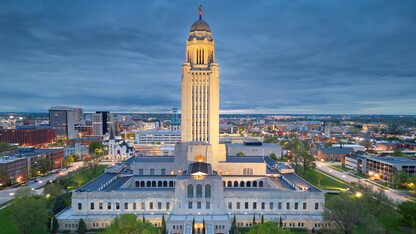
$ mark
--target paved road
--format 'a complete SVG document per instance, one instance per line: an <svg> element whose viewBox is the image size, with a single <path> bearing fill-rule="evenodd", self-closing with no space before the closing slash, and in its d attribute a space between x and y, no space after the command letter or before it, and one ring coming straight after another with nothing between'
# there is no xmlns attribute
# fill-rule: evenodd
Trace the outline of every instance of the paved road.
<svg viewBox="0 0 416 234"><path fill-rule="evenodd" d="M31 190L34 190L39 194L43 193L43 189L35 190L45 185L45 183L49 180L54 180L61 175L55 174L51 174L44 177L39 177L39 182L24 186L23 186L16 188L7 188L3 190L0 191L0 204L2 204L13 199L14 193L19 189L28 187L33 189ZM83 162L74 162L72 166L68 168L68 170L61 171L63 176L64 175L77 169L83 166Z"/></svg>
<svg viewBox="0 0 416 234"><path fill-rule="evenodd" d="M336 166L336 164L334 164L327 162L318 162L317 160L316 164L318 168L319 169L341 180L348 182L348 183L361 181L362 182L370 186L374 189L379 189L379 187L370 183L366 182L365 180L356 178L357 177L350 176L348 172L342 172L331 168L328 166L332 165ZM387 189L385 190L384 190L389 197L395 201L399 202L411 200L395 192L395 190L391 189Z"/></svg>

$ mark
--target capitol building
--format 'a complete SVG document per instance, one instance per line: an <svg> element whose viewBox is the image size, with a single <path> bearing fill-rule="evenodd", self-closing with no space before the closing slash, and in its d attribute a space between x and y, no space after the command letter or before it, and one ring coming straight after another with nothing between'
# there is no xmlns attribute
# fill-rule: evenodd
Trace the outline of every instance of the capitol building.
<svg viewBox="0 0 416 234"><path fill-rule="evenodd" d="M253 224L253 216L259 223L262 215L265 221L271 220L277 222L281 219L285 227L315 229L326 226L322 218L324 203L324 193L295 174L291 167L283 163L277 163L268 157L260 156L228 156L225 144L219 144L219 66L216 62L214 36L208 23L203 20L201 10L198 18L191 26L186 43L185 61L182 66L181 142L175 145L174 156L134 156L115 166L106 169L104 174L72 193L72 206L56 215L60 230L77 230L80 218L84 220L88 229L96 229L108 227L117 215L129 213L136 214L138 218L144 218L159 227L162 222L162 214L165 218L168 233L192 233L192 224L194 219L196 233L202 233L203 221L205 225L205 234L228 233L233 217L236 217L237 226L248 227Z"/></svg>

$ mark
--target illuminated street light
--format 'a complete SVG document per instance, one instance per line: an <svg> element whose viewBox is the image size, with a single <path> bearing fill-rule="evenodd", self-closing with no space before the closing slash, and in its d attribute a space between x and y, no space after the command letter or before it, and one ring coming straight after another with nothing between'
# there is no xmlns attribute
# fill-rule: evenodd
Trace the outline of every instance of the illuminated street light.
<svg viewBox="0 0 416 234"><path fill-rule="evenodd" d="M355 196L358 198L360 198L362 195L362 193L360 192L356 192Z"/></svg>

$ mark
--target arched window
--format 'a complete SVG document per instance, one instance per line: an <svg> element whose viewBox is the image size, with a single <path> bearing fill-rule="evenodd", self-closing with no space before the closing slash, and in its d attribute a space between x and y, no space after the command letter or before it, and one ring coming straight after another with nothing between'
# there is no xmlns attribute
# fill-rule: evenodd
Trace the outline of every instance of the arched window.
<svg viewBox="0 0 416 234"><path fill-rule="evenodd" d="M156 181L152 181L152 187L156 187Z"/></svg>
<svg viewBox="0 0 416 234"><path fill-rule="evenodd" d="M240 183L240 187L244 187L244 183L245 185L244 181L241 181Z"/></svg>
<svg viewBox="0 0 416 234"><path fill-rule="evenodd" d="M226 183L227 182L223 181L223 187L226 187Z"/></svg>
<svg viewBox="0 0 416 234"><path fill-rule="evenodd" d="M136 181L135 184L136 187L140 187L140 181Z"/></svg>
<svg viewBox="0 0 416 234"><path fill-rule="evenodd" d="M234 187L238 187L238 181L234 181Z"/></svg>
<svg viewBox="0 0 416 234"><path fill-rule="evenodd" d="M147 180L146 187L151 187L151 183L152 182L148 181Z"/></svg>
<svg viewBox="0 0 416 234"><path fill-rule="evenodd" d="M167 181L163 181L163 187L167 187L168 184Z"/></svg>
<svg viewBox="0 0 416 234"><path fill-rule="evenodd" d="M251 187L251 182L249 181L246 182L246 187Z"/></svg>
<svg viewBox="0 0 416 234"><path fill-rule="evenodd" d="M205 184L205 196L206 198L210 198L211 196L211 185L207 184L206 186Z"/></svg>
<svg viewBox="0 0 416 234"><path fill-rule="evenodd" d="M196 196L197 198L201 198L202 196L202 185L200 184L199 183L196 187Z"/></svg>
<svg viewBox="0 0 416 234"><path fill-rule="evenodd" d="M232 187L232 182L230 181L227 182L227 187Z"/></svg>
<svg viewBox="0 0 416 234"><path fill-rule="evenodd" d="M259 187L263 187L263 181L260 181L259 183Z"/></svg>
<svg viewBox="0 0 416 234"><path fill-rule="evenodd" d="M194 192L193 185L191 184L189 184L187 190L187 197L190 198L194 197Z"/></svg>
<svg viewBox="0 0 416 234"><path fill-rule="evenodd" d="M170 181L169 183L169 187L173 187L174 185L173 181Z"/></svg>
<svg viewBox="0 0 416 234"><path fill-rule="evenodd" d="M158 181L158 187L162 187L162 181Z"/></svg>
<svg viewBox="0 0 416 234"><path fill-rule="evenodd" d="M257 187L257 181L253 181L253 187Z"/></svg>

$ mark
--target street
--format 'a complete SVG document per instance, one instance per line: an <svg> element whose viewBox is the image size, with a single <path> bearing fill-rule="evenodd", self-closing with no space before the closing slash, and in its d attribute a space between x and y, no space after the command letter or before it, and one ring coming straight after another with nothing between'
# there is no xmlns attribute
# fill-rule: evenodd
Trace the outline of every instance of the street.
<svg viewBox="0 0 416 234"><path fill-rule="evenodd" d="M333 164L329 162L322 162L316 161L317 169L321 170L328 174L341 180L349 183L353 182L357 182L361 181L363 183L370 186L374 189L378 189L381 188L371 183L366 182L365 179L359 179L350 175L349 176L349 172L342 172L334 169L330 167L328 167L332 165L335 166L338 164ZM411 200L401 195L396 193L395 190L390 189L386 189L384 190L386 194L386 195L396 202L408 201Z"/></svg>
<svg viewBox="0 0 416 234"><path fill-rule="evenodd" d="M44 177L39 177L39 181L35 183L30 184L30 185L21 186L16 188L7 188L3 190L0 191L0 205L9 201L12 200L16 190L27 187L30 188L40 194L43 192L43 188L42 190L35 190L45 185L48 180L54 180L60 176L62 176L67 174L83 166L83 162L75 162L67 169L69 170L61 170L62 174L60 175L54 173L48 175Z"/></svg>

